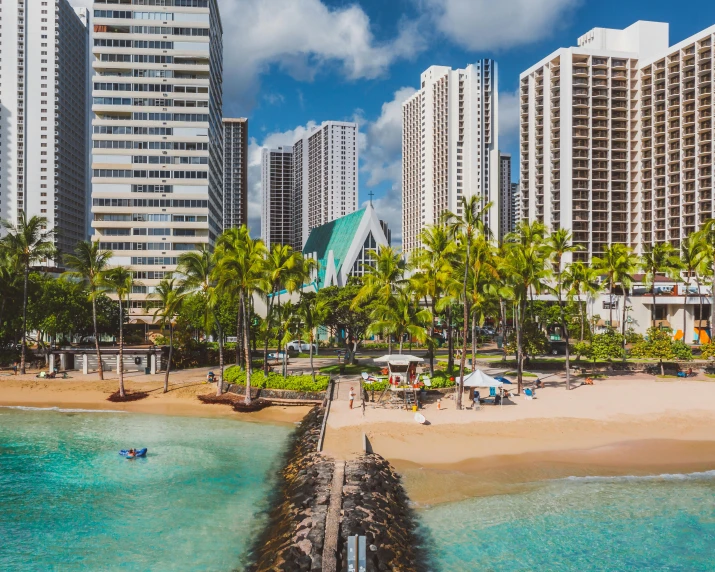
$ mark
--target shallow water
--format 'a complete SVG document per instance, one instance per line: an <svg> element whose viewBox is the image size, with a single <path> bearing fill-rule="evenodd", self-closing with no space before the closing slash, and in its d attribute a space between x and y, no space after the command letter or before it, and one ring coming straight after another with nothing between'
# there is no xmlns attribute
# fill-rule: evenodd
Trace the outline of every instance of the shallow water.
<svg viewBox="0 0 715 572"><path fill-rule="evenodd" d="M22 410L1 408L0 419L0 570L123 570L227 571L237 569L259 526L271 479L287 440L291 428L228 420L54 410ZM131 447L149 447L148 458L128 461L118 455L118 450Z"/></svg>
<svg viewBox="0 0 715 572"><path fill-rule="evenodd" d="M420 520L433 551L433 569L452 572L478 570L513 572L537 570L562 571L715 571L715 471L684 475L663 475L656 477L593 477L561 479L514 489L514 493L478 498L426 508L419 511Z"/></svg>

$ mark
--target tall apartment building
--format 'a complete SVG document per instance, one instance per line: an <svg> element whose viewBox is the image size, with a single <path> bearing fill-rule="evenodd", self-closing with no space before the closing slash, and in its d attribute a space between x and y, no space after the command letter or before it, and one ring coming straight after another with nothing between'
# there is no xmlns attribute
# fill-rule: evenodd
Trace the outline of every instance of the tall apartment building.
<svg viewBox="0 0 715 572"><path fill-rule="evenodd" d="M248 198L248 182L247 178L248 164L248 120L244 118L223 118L223 159L224 163L223 176L223 228L239 227L247 224Z"/></svg>
<svg viewBox="0 0 715 572"><path fill-rule="evenodd" d="M572 230L574 242L584 248L572 258L588 261L611 243L626 243L640 252L648 244L667 241L675 245L715 214L712 198L712 48L715 25L669 48L667 23L638 22L624 30L594 29L579 39L578 47L559 49L521 75L521 195L524 219L543 221L551 230L561 227Z"/></svg>
<svg viewBox="0 0 715 572"><path fill-rule="evenodd" d="M358 192L358 125L352 122L327 121L308 131L293 144L294 162L293 242L294 249L302 250L312 229L357 210Z"/></svg>
<svg viewBox="0 0 715 572"><path fill-rule="evenodd" d="M262 153L262 175L261 179L262 189L261 238L270 249L273 245L293 245L294 241L293 223L294 165L294 159L293 146L284 146L273 149L263 148Z"/></svg>
<svg viewBox="0 0 715 572"><path fill-rule="evenodd" d="M511 155L506 153L501 153L499 163L499 193L498 197L499 203L499 230L498 239L501 244L507 234L513 230L512 222L513 218L513 199L511 177Z"/></svg>
<svg viewBox="0 0 715 572"><path fill-rule="evenodd" d="M132 315L152 322L149 297L160 280L176 269L178 256L203 244L211 245L223 229L222 62L222 28L216 0L165 0L154 2L143 0L96 0L93 7L93 99L92 206L94 237L104 250L113 250L112 264L129 266L138 282L131 299Z"/></svg>
<svg viewBox="0 0 715 572"><path fill-rule="evenodd" d="M519 188L520 188L520 184L517 182L515 183L511 183L511 208L510 231L515 230L517 224L522 220L521 213L521 204Z"/></svg>
<svg viewBox="0 0 715 572"><path fill-rule="evenodd" d="M402 163L403 235L403 251L408 252L419 246L419 234L425 226L438 223L446 210L461 215L462 197L479 196L482 206L492 205L485 216L485 221L494 236L499 235L499 223L498 78L497 63L486 58L461 70L442 66L432 66L422 73L420 90L403 103Z"/></svg>
<svg viewBox="0 0 715 572"><path fill-rule="evenodd" d="M78 241L86 239L85 213L87 196L88 147L87 124L88 29L86 9L73 9L67 0L38 0L31 2L4 2L0 15L0 169L0 218L16 224L23 210L29 218L36 215L48 218L48 227L55 230L55 246L63 253L71 252Z"/></svg>

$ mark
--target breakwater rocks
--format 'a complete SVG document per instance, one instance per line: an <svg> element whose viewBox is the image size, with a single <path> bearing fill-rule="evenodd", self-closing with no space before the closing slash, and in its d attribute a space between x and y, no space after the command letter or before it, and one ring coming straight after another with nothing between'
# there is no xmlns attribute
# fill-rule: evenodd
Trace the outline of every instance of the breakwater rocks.
<svg viewBox="0 0 715 572"><path fill-rule="evenodd" d="M368 571L418 571L427 569L427 556L417 534L417 523L399 476L385 459L371 452L346 463L342 502L342 517L338 550L338 570L347 570L347 537L353 535L366 536Z"/></svg>
<svg viewBox="0 0 715 572"><path fill-rule="evenodd" d="M274 500L265 529L256 542L250 559L253 563L246 568L252 572L283 571L322 571L322 558L326 520L334 469L333 461L316 452L324 413L324 409L316 407L305 418L294 434L285 465L279 476L279 488Z"/></svg>

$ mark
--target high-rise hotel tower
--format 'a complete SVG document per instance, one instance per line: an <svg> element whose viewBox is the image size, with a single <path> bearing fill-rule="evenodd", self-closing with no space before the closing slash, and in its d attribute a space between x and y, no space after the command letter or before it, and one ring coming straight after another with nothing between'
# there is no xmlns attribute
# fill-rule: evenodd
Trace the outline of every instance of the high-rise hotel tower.
<svg viewBox="0 0 715 572"><path fill-rule="evenodd" d="M150 301L146 301L159 281L175 269L179 255L203 244L212 245L223 228L222 57L222 28L216 0L165 0L153 2L142 0L108 0L94 2L93 36L92 205L94 236L104 250L113 250L112 264L129 266L138 282L131 299L132 315L151 321Z"/></svg>
<svg viewBox="0 0 715 572"><path fill-rule="evenodd" d="M86 8L73 9L67 0L34 0L30 2L2 2L0 16L0 157L0 218L16 225L23 211L28 218L36 215L48 218L48 228L55 231L55 245L61 253L71 252L78 241L85 239L87 235L85 222L88 162L87 119L88 34Z"/></svg>
<svg viewBox="0 0 715 572"><path fill-rule="evenodd" d="M605 246L623 242L639 252L657 242L668 242L677 247L682 240L715 216L712 181L713 100L712 95L714 26L669 47L668 24L640 21L623 30L597 28L578 39L578 47L559 49L521 75L521 182L522 218L543 222L549 229L566 228L573 232L573 242L583 248L572 259L589 261L602 253Z"/></svg>
<svg viewBox="0 0 715 572"><path fill-rule="evenodd" d="M433 66L422 73L420 90L403 103L402 166L403 249L407 253L419 246L419 234L425 226L438 224L446 211L462 215L462 199L478 195L482 207L492 204L484 219L495 238L499 235L498 81L496 61L485 59L461 69L453 70L449 67Z"/></svg>

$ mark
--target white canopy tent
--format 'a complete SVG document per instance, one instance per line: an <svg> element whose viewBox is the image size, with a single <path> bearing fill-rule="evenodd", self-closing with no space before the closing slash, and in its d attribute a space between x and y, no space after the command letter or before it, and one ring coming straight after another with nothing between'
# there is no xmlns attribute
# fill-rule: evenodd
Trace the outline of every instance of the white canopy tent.
<svg viewBox="0 0 715 572"><path fill-rule="evenodd" d="M412 355L404 354L391 354L389 355L385 355L378 358L374 358L374 362L385 362L389 364L400 365L408 365L411 363L420 363L424 362L424 359Z"/></svg>
<svg viewBox="0 0 715 572"><path fill-rule="evenodd" d="M463 384L465 388L495 388L499 389L499 405L502 406L503 402L503 382L500 381L478 369L463 378Z"/></svg>

